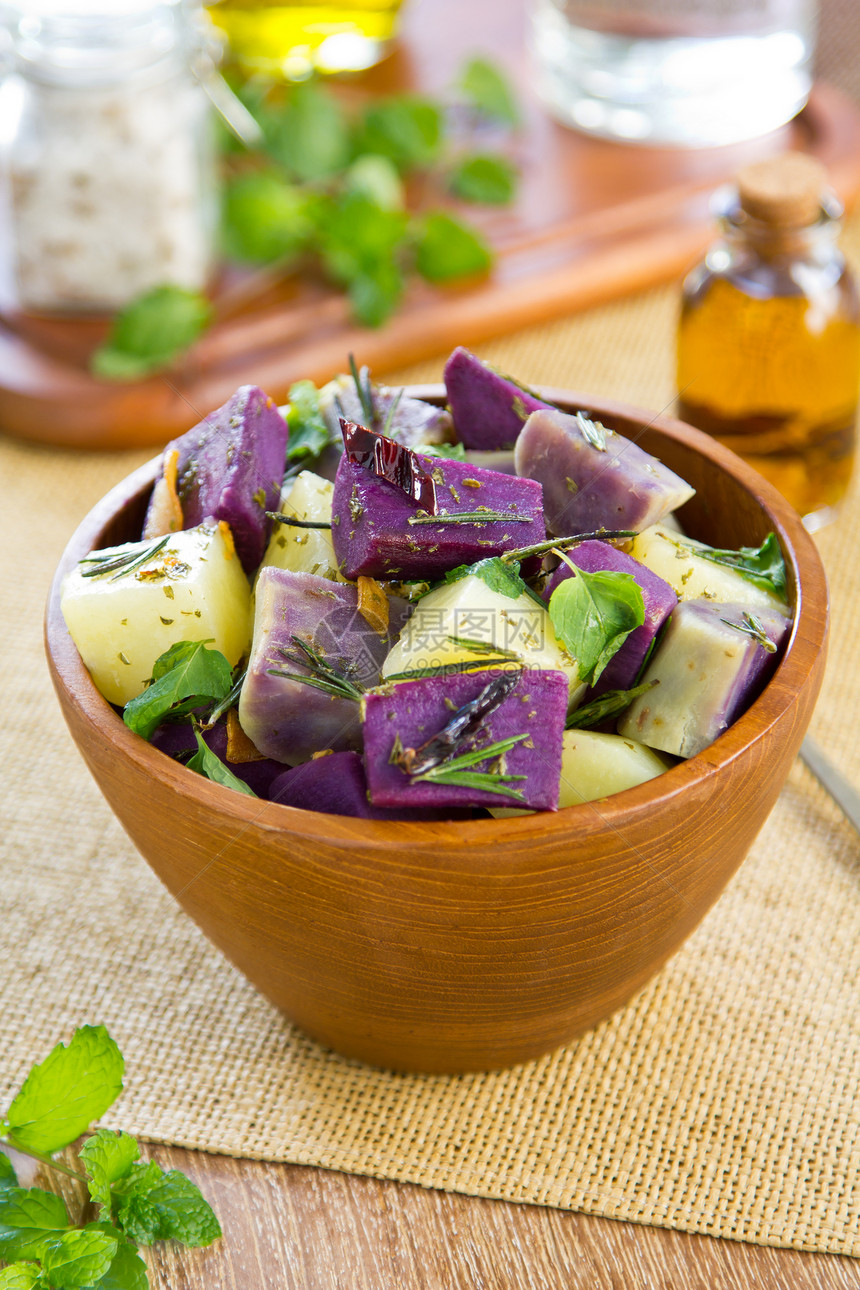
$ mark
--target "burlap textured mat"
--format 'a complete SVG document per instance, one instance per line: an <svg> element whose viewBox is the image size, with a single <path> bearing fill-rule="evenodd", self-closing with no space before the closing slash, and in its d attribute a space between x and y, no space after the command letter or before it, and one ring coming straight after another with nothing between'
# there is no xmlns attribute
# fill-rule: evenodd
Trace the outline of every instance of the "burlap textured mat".
<svg viewBox="0 0 860 1290"><path fill-rule="evenodd" d="M745 865L688 944L632 1004L574 1045L525 1067L483 1077L394 1076L339 1059L292 1029L224 961L173 903L117 827L71 744L50 689L40 643L42 607L53 567L72 528L95 500L142 459L74 455L0 441L0 578L2 582L2 832L0 836L0 1100L17 1085L31 1063L79 1023L106 1023L127 1057L127 1089L108 1122L153 1140L250 1157L318 1165L484 1196L526 1201L742 1240L860 1256L860 1024L860 840L799 764ZM660 409L669 402L675 292L667 289L498 342L482 352L528 381L566 385ZM856 644L860 631L859 490L838 523L819 539L832 580L833 634L828 679L812 728L839 765L860 784L860 662ZM425 364L407 376L437 379L441 364ZM860 220L848 241L860 253Z"/></svg>

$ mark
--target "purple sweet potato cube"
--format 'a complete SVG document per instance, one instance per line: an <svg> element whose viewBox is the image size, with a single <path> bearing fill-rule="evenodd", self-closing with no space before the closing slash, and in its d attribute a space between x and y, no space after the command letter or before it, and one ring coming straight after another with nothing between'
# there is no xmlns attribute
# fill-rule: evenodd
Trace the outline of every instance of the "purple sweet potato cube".
<svg viewBox="0 0 860 1290"><path fill-rule="evenodd" d="M678 598L672 587L643 564L606 542L588 540L566 551L567 558L578 567L588 572L606 570L627 573L633 577L642 591L645 613L644 624L633 630L607 665L591 693L596 696L610 690L627 689L633 685L653 640L676 605ZM556 587L573 575L568 565L563 561L548 581L543 594L547 603Z"/></svg>
<svg viewBox="0 0 860 1290"><path fill-rule="evenodd" d="M525 669L504 701L484 718L476 734L456 749L457 755L517 736L526 736L503 755L505 773L524 777L507 782L521 797L517 800L480 787L468 787L412 777L391 759L396 749L419 749L445 727L457 709L477 698L488 684L498 680L500 672L490 670L424 678L390 685L364 698L364 762L372 804L389 807L523 806L538 810L556 810L558 801L563 734L568 700L568 680L561 672ZM491 759L471 767L477 771L489 771L496 763Z"/></svg>
<svg viewBox="0 0 860 1290"><path fill-rule="evenodd" d="M513 380L497 372L489 365L463 347L456 347L443 369L448 402L458 438L468 449L495 450L510 448L516 440L529 414L536 410L552 406Z"/></svg>
<svg viewBox="0 0 860 1290"><path fill-rule="evenodd" d="M265 511L277 510L285 465L288 426L274 403L258 386L241 386L228 401L179 438L167 444L165 458L173 449L179 452L177 483L185 528L195 527L208 518L225 521L229 525L242 566L249 573L256 569L263 557L271 525Z"/></svg>
<svg viewBox="0 0 860 1290"><path fill-rule="evenodd" d="M286 771L281 767L279 776L271 786L269 799L284 805L331 814L378 820L421 820L449 818L451 813L438 809L383 808L370 803L361 754L353 751L342 751L311 760Z"/></svg>
<svg viewBox="0 0 860 1290"><path fill-rule="evenodd" d="M656 523L692 497L696 491L654 457L617 432L595 423L582 413L571 415L554 410L540 410L531 414L516 443L515 458L518 474L542 482L547 526L556 536L594 532L600 529L639 531Z"/></svg>
<svg viewBox="0 0 860 1290"><path fill-rule="evenodd" d="M256 583L255 622L251 655L239 703L239 717L242 728L262 754L291 766L307 760L323 748L339 750L360 747L360 712L358 699L331 693L329 689L279 674L285 672L315 679L309 658L296 641L305 644L359 691L378 684L381 666L411 609L403 599L391 597L389 628L381 633L359 612L357 587L314 575L265 566Z"/></svg>
<svg viewBox="0 0 860 1290"><path fill-rule="evenodd" d="M675 756L689 758L701 752L736 720L756 696L778 661L779 651L789 631L791 620L776 611L702 599L680 602L673 611L666 631L642 679L653 686L631 704L618 722L618 733Z"/></svg>
<svg viewBox="0 0 860 1290"><path fill-rule="evenodd" d="M424 522L428 515L401 488L349 459L345 452L335 479L332 535L336 556L347 579L367 575L383 579L418 579L438 577L451 568L545 540L541 486L532 481L478 468L453 459L434 458L415 454L421 467L435 482L439 514L475 512L475 522ZM510 520L481 520L482 510L510 515Z"/></svg>

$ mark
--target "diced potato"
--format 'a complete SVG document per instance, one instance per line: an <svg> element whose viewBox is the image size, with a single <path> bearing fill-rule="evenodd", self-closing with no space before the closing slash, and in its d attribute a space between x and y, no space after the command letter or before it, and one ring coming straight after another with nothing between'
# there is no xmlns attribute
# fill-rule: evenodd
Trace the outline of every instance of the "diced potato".
<svg viewBox="0 0 860 1290"><path fill-rule="evenodd" d="M660 524L644 530L633 540L629 555L643 563L672 586L681 600L706 599L724 603L734 602L743 603L754 613L759 610L770 610L786 615L790 612L784 601L773 592L758 586L732 567L718 564L696 553L702 545L687 537L682 537Z"/></svg>
<svg viewBox="0 0 860 1290"><path fill-rule="evenodd" d="M645 782L664 772L674 764L672 760L633 740L617 735L585 730L569 730L564 733L559 801L559 808L605 797Z"/></svg>
<svg viewBox="0 0 860 1290"><path fill-rule="evenodd" d="M112 704L123 705L142 691L151 676L154 661L174 643L184 640L209 640L234 666L249 648L251 632L249 584L235 550L228 526L223 523L203 525L176 533L154 557L129 569L84 576L100 566L92 561L82 563L68 575L63 586L61 606L68 630L100 692ZM92 554L135 557L158 545L149 541L128 544Z"/></svg>
<svg viewBox="0 0 860 1290"><path fill-rule="evenodd" d="M272 534L261 567L272 566L296 572L309 573L337 581L345 580L339 572L330 530L293 527L275 522ZM282 498L280 509L284 514L302 520L331 523L333 484L310 471L302 471Z"/></svg>
<svg viewBox="0 0 860 1290"><path fill-rule="evenodd" d="M548 612L525 593L514 599L493 590L479 576L469 575L436 588L419 601L400 638L383 664L382 677L464 661L475 661L492 656L493 647L511 651L529 667L563 672L568 677L572 702L578 702L586 687L580 683L577 664L563 644L557 640ZM487 655L455 644L451 637L487 643Z"/></svg>

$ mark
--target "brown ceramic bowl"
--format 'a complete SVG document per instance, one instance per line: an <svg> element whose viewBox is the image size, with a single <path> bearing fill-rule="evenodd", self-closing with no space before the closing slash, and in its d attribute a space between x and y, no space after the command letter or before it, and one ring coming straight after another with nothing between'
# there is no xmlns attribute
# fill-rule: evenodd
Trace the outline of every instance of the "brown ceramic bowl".
<svg viewBox="0 0 860 1290"><path fill-rule="evenodd" d="M70 731L105 796L136 846L188 914L261 992L315 1039L350 1057L401 1070L449 1072L497 1068L531 1059L567 1042L629 1000L684 942L737 870L780 792L812 714L825 662L827 590L819 555L796 514L767 483L732 454L683 423L575 394L549 391L550 398L573 411L582 407L658 456L698 490L681 515L688 532L718 546L757 545L773 528L785 554L796 618L787 650L767 688L742 717L704 752L648 783L592 804L532 816L450 823L392 823L331 816L254 800L204 780L134 736L96 690L66 631L58 604L63 573L92 549L137 538L157 463L136 471L97 505L73 536L58 571L47 610L47 647L53 679ZM439 400L441 387L415 391Z"/></svg>

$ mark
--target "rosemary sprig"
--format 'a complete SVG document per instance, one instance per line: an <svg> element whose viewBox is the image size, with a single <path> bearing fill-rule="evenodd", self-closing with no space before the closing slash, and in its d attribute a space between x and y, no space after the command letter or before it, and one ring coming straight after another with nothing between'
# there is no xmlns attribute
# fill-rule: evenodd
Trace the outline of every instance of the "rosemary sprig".
<svg viewBox="0 0 860 1290"><path fill-rule="evenodd" d="M493 758L501 760L506 752L528 737L527 731L518 735L496 742L479 749L475 749L432 766L411 776L412 782L427 782L478 789L523 802L524 798L522 792L509 786L512 782L525 780L527 775L507 773L499 765L497 769L488 771L474 771L469 768Z"/></svg>
<svg viewBox="0 0 860 1290"><path fill-rule="evenodd" d="M606 452L606 428L602 423L591 418L583 411L577 411L574 418L576 424L586 441L600 452Z"/></svg>
<svg viewBox="0 0 860 1290"><path fill-rule="evenodd" d="M497 647L487 642L476 639L468 638L452 635L448 635L445 639L456 647L474 653L483 655L488 653L506 660L519 660L519 655L514 651L501 647Z"/></svg>
<svg viewBox="0 0 860 1290"><path fill-rule="evenodd" d="M410 776L415 776L451 759L455 755L457 747L475 734L486 717L497 709L509 696L519 683L520 673L505 672L487 683L476 697L470 700L457 709L441 729L418 748L404 747L396 740L391 760Z"/></svg>
<svg viewBox="0 0 860 1290"><path fill-rule="evenodd" d="M638 697L652 688L657 681L651 681L647 683L636 685L626 690L614 690L608 691L577 709L566 720L566 729L580 729L592 727L604 721L618 717Z"/></svg>
<svg viewBox="0 0 860 1290"><path fill-rule="evenodd" d="M327 660L313 647L292 633L291 640L295 648L301 651L304 658L281 647L277 651L287 662L308 668L310 674L292 672L284 669L272 668L267 669L267 674L279 676L302 683L321 690L334 696L359 701L365 691L360 684L350 679Z"/></svg>
<svg viewBox="0 0 860 1290"><path fill-rule="evenodd" d="M330 530L333 527L331 522L301 520L295 517L287 515L282 512L277 512L265 511L267 517L278 523L289 526L310 529Z"/></svg>
<svg viewBox="0 0 860 1290"><path fill-rule="evenodd" d="M442 512L436 515L425 515L419 514L408 518L409 525L421 525L430 524L434 525L495 522L532 522L533 516L521 515L510 512L495 511L488 508L480 507L473 511L463 512Z"/></svg>
<svg viewBox="0 0 860 1290"><path fill-rule="evenodd" d="M148 563L158 555L171 540L172 535L167 535L142 552L127 551L118 556L107 554L91 555L82 559L81 564L95 564L97 568L81 570L82 577L90 578L110 574L109 580L114 580L121 576L132 572Z"/></svg>
<svg viewBox="0 0 860 1290"><path fill-rule="evenodd" d="M374 407L373 390L368 367L364 366L358 371L354 356L351 352L348 357L350 370L365 420L365 426L369 429L375 429L376 414Z"/></svg>
<svg viewBox="0 0 860 1290"><path fill-rule="evenodd" d="M759 619L745 611L742 616L742 620L739 624L726 619L720 619L723 624L751 637L754 641L762 646L767 652L772 653L776 652L777 647L775 643L770 640L763 625Z"/></svg>
<svg viewBox="0 0 860 1290"><path fill-rule="evenodd" d="M565 537L553 538L543 542L501 553L499 558L506 562L515 560L520 561L534 555L544 555L556 548L564 549L570 546L574 546L588 540L600 540L611 541L638 536L635 530L614 530L600 529L592 532L569 535Z"/></svg>
<svg viewBox="0 0 860 1290"><path fill-rule="evenodd" d="M235 706L239 699L247 671L247 667L240 670L228 694L214 706L205 721L200 723L200 729L204 731L208 730L231 708Z"/></svg>
<svg viewBox="0 0 860 1290"><path fill-rule="evenodd" d="M404 394L404 389L401 387L390 404L382 431L383 435L389 436L394 417L402 399Z"/></svg>
<svg viewBox="0 0 860 1290"><path fill-rule="evenodd" d="M478 658L415 669L411 671L390 674L384 678L384 683L406 681L428 677L454 675L463 673L476 672L497 668L522 671L523 667L522 663L517 664L507 657L495 657L493 658Z"/></svg>

